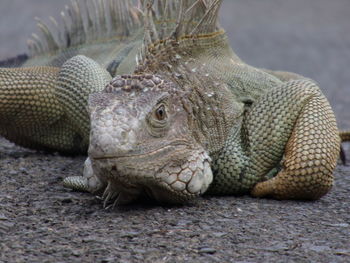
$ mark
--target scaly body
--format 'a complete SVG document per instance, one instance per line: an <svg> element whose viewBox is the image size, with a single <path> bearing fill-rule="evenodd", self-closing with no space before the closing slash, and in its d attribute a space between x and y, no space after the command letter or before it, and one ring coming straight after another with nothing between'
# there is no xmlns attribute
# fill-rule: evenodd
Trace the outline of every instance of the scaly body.
<svg viewBox="0 0 350 263"><path fill-rule="evenodd" d="M225 33L217 23L220 1L175 1L140 4L136 9L130 1L111 1L106 9L101 3L96 6L96 15L92 15L91 8L82 16L79 5L74 2L69 12L72 22L70 27L66 24L64 34L59 38L52 35L44 24L38 22L46 41L40 41L36 35L30 45L33 55L18 68L0 68L0 134L20 145L36 149L59 151L63 153L85 153L89 146L89 157L85 164L84 177L67 178L64 183L71 188L103 193L106 200L115 199L115 203L127 203L145 195L163 202L183 202L205 192L217 194L237 194L250 193L256 196L271 196L282 199L317 199L329 191L333 182L332 174L338 157L340 140L334 116L329 104L315 83L297 74L271 71L252 67L243 62L231 49ZM347 132L341 136L346 140Z"/></svg>

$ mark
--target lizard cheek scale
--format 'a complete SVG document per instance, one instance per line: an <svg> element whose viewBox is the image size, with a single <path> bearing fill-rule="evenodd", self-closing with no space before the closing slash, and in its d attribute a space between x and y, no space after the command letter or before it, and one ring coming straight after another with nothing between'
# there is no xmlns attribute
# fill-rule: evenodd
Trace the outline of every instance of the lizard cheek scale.
<svg viewBox="0 0 350 263"><path fill-rule="evenodd" d="M213 175L210 166L210 157L204 152L198 151L189 155L187 160L181 165L175 165L171 163L165 167L158 173L156 175L157 179L164 188L168 189L172 192L177 193L182 196L189 200L194 197L198 196L202 194L207 190L213 179ZM161 202L166 197L159 197L155 192L156 199Z"/></svg>

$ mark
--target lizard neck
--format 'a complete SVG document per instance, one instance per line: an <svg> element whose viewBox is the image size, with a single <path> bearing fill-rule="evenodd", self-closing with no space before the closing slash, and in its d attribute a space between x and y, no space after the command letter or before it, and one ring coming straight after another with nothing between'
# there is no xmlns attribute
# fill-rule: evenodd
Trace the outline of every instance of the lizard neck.
<svg viewBox="0 0 350 263"><path fill-rule="evenodd" d="M193 37L183 37L179 40L175 42L165 42L156 44L152 47L153 53L139 69L141 71L153 74L158 74L165 78L177 84L178 88L182 90L186 95L182 98L184 107L188 111L189 121L195 139L207 150L210 155L217 153L222 148L236 118L239 118L243 112L243 103L239 102L225 80L225 76L229 73L222 70L222 64L227 63L244 63L233 52L228 42L226 35L224 31L219 31L210 34Z"/></svg>
<svg viewBox="0 0 350 263"><path fill-rule="evenodd" d="M234 64L245 64L234 52L231 47L227 36L224 30L219 31L209 34L196 36L196 37L185 37L179 41L177 50L182 51L183 55L182 62L194 67L204 68L208 73L214 73L219 79L224 77L222 68L223 64L233 65Z"/></svg>
<svg viewBox="0 0 350 263"><path fill-rule="evenodd" d="M199 71L195 72L188 68L178 68L176 74L163 73L165 78L170 78L172 82L176 83L182 94L180 98L183 104L183 108L188 112L188 122L192 131L193 136L197 141L208 152L210 156L216 155L222 148L229 134L232 129L232 125L243 115L244 109L244 104L240 102L227 84L215 78L204 72Z"/></svg>
<svg viewBox="0 0 350 263"><path fill-rule="evenodd" d="M192 111L189 115L189 120L194 138L206 149L211 157L215 156L221 150L225 143L234 123L242 116L244 109L243 103L238 103L234 95L226 84L218 82L214 80L205 78L199 80L194 86L191 82L192 92L188 95L187 100L191 107Z"/></svg>

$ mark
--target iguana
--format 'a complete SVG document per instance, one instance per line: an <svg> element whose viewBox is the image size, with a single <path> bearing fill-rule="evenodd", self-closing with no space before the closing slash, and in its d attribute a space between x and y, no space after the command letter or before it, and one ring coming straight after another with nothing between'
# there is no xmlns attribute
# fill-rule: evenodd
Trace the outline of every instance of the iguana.
<svg viewBox="0 0 350 263"><path fill-rule="evenodd" d="M334 115L328 102L314 81L293 73L265 70L246 65L231 49L225 32L217 22L221 0L149 0L137 1L117 0L97 1L81 5L75 0L63 15L64 29L53 35L47 25L38 20L38 25L42 32L42 37L35 36L28 42L31 56L7 61L7 68L0 68L0 134L11 141L29 148L59 152L65 154L88 154L82 176L65 178L64 184L70 188L103 194L105 203L123 204L147 197L161 202L182 203L204 193L224 195L249 193L257 197L270 196L279 199L318 199L329 191L333 183L333 174L340 148L340 139L349 140L349 132L339 133ZM53 25L59 24L53 19Z"/></svg>

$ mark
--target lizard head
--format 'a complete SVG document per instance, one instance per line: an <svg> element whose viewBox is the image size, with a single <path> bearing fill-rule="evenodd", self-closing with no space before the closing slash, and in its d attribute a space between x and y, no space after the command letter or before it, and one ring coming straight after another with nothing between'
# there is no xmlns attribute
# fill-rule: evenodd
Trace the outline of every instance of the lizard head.
<svg viewBox="0 0 350 263"><path fill-rule="evenodd" d="M105 195L107 199L116 197L117 203L129 203L138 198L146 196L161 202L170 203L183 203L205 192L212 181L212 172L210 166L210 158L205 150L195 139L191 127L191 110L184 101L184 94L174 83L163 80L161 77L152 75L125 75L114 78L104 91L90 95L89 102L91 125L89 156L94 175L106 184Z"/></svg>

